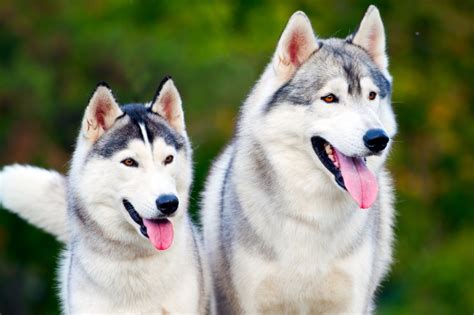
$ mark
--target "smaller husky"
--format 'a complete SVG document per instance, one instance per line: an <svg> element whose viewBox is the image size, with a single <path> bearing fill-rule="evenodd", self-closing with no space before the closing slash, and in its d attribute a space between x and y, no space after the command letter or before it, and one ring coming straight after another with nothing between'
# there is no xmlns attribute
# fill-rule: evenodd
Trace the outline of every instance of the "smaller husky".
<svg viewBox="0 0 474 315"><path fill-rule="evenodd" d="M15 188L14 178L7 183L8 174L37 174L39 178L51 179L52 195L57 195L57 200L50 198L52 209L62 209L64 205L63 199L67 192L67 228L61 218L48 218L49 212L39 219L40 225L68 244L61 260L60 275L62 309L64 313L206 313L209 288L205 259L200 253L200 242L186 213L190 185L192 180L192 153L186 132L180 96L172 80L167 76L162 82L152 102L146 106L137 103L120 107L115 100L109 87L104 82L98 85L86 109L67 181L67 191L64 190L64 179L59 174L29 167L15 166L6 168L1 174L0 196L7 207L8 184Z"/></svg>

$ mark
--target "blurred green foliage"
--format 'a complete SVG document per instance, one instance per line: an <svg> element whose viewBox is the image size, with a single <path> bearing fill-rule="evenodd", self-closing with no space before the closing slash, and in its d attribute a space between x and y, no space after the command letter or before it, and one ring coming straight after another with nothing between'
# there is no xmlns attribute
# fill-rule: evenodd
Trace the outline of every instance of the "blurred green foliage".
<svg viewBox="0 0 474 315"><path fill-rule="evenodd" d="M150 101L162 76L172 74L183 96L188 129L194 144L196 173L192 199L192 210L196 212L199 195L211 161L230 138L239 106L272 54L280 33L292 12L301 9L308 14L318 35L322 37L345 36L355 30L369 3L365 1L242 1L187 2L183 1L33 1L1 0L0 10L0 166L16 162L40 165L65 172L84 108L96 82L104 80L110 83L121 103ZM474 310L474 154L473 94L474 46L474 1L399 1L391 0L377 3L385 23L394 85L393 101L399 124L399 133L389 164L396 180L398 220L396 227L397 238L394 268L379 295L378 314L472 314ZM54 239L5 211L0 211L0 314L45 313L58 312L54 275L60 246Z"/></svg>

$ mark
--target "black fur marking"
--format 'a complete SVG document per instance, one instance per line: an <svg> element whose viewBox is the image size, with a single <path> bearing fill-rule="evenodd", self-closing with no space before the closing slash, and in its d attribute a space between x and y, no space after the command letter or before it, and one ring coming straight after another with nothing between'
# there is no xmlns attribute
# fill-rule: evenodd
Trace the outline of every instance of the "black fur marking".
<svg viewBox="0 0 474 315"><path fill-rule="evenodd" d="M110 91L111 89L110 85L106 82L105 81L101 81L96 84L96 89L100 87L105 87L109 89Z"/></svg>
<svg viewBox="0 0 474 315"><path fill-rule="evenodd" d="M105 82L105 81L101 81L97 83L94 90L90 95L89 100L91 100L94 95L99 87L106 87L110 92L113 96L113 94L112 90L108 83Z"/></svg>
<svg viewBox="0 0 474 315"><path fill-rule="evenodd" d="M157 100L165 83L172 78L170 75L166 75L162 80L159 85L156 91L151 104L154 105Z"/></svg>
<svg viewBox="0 0 474 315"><path fill-rule="evenodd" d="M148 112L147 107L144 106L140 104L128 104L121 107L122 111L128 116L129 116L133 123L137 124L144 123L147 119Z"/></svg>
<svg viewBox="0 0 474 315"><path fill-rule="evenodd" d="M143 104L129 104L121 107L124 114L116 119L121 119L126 116L130 117L131 122L120 127L114 128L107 132L94 144L90 155L98 155L104 157L110 157L117 152L126 148L131 140L136 139L144 141L142 132L139 124L143 124L149 140L152 144L154 139L159 138L163 138L166 144L175 147L176 151L182 149L185 143L185 138L172 129L161 116L150 112Z"/></svg>

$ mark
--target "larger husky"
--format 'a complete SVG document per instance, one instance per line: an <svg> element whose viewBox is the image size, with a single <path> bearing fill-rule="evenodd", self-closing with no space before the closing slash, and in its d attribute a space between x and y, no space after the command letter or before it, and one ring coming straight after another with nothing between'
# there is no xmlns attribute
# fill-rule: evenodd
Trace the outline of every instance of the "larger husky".
<svg viewBox="0 0 474 315"><path fill-rule="evenodd" d="M322 40L315 37L310 22L303 12L297 12L292 16L282 34L272 60L243 105L234 139L215 163L207 183L202 210L204 240L215 279L215 293L219 312L223 314L240 313L264 313L355 314L370 313L373 308L374 293L391 263L393 200L391 181L383 165L397 129L390 102L391 92L391 78L388 72L384 29L378 10L370 5L357 31L347 38Z"/></svg>
<svg viewBox="0 0 474 315"><path fill-rule="evenodd" d="M172 80L166 78L162 83L153 101L146 107L140 103L119 107L107 85L102 84L97 87L86 109L71 166L67 187L67 225L65 212L66 208L64 182L59 174L29 167L8 167L1 173L0 192L4 205L16 209L25 198L21 194L22 190L34 194L43 190L44 196L37 195L38 208L45 207L45 212L39 215L40 225L52 232L60 239L67 242L67 248L61 261L60 279L62 308L64 313L206 313L208 286L205 257L200 254L200 246L187 213L189 188L192 180L191 150L185 128L180 96ZM24 187L15 194L19 185ZM24 204L25 208L33 206Z"/></svg>

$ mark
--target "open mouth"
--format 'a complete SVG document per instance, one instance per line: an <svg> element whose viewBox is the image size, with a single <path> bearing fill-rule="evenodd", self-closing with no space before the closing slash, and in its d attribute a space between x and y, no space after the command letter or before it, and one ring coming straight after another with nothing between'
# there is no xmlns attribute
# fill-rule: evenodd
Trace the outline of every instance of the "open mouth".
<svg viewBox="0 0 474 315"><path fill-rule="evenodd" d="M340 166L339 162L336 157L334 150L330 143L320 137L313 137L311 140L313 148L316 154L324 166L332 173L337 184L344 189L348 190L347 189L344 183L344 179L340 170Z"/></svg>
<svg viewBox="0 0 474 315"><path fill-rule="evenodd" d="M134 222L140 226L140 231L142 235L149 239L156 249L160 250L164 250L168 249L171 245L173 240L174 234L173 226L170 220L165 218L159 219L146 219L142 218L131 203L127 199L123 199L122 201L125 208L130 216Z"/></svg>
<svg viewBox="0 0 474 315"><path fill-rule="evenodd" d="M362 157L351 156L347 156L339 151L327 141L320 137L316 136L311 138L312 147L321 162L329 172L333 174L335 181L339 186L348 191L351 196L358 204L360 208L366 209L370 207L376 199L378 191L378 186L377 181L373 173L366 167L366 159Z"/></svg>

